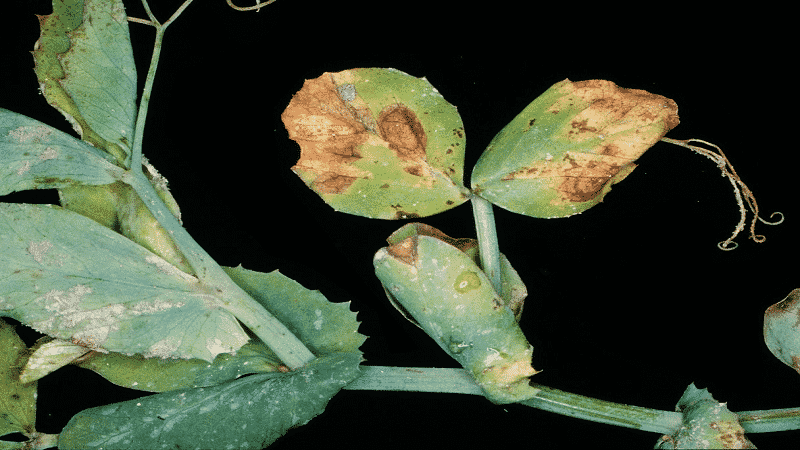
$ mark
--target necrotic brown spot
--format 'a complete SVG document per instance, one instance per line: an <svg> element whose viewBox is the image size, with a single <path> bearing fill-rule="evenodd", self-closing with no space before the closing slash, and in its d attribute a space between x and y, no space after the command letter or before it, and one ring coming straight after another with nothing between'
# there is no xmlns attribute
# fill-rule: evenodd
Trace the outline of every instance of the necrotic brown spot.
<svg viewBox="0 0 800 450"><path fill-rule="evenodd" d="M395 104L387 107L379 114L378 125L383 138L389 143L390 148L396 152L401 159L413 159L424 160L426 153L427 138L422 125L417 118L415 113L402 104Z"/></svg>

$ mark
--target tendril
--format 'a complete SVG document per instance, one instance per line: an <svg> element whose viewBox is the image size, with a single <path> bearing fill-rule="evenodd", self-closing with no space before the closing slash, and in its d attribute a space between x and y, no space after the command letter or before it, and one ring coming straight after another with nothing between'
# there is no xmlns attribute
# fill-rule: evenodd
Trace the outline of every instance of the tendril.
<svg viewBox="0 0 800 450"><path fill-rule="evenodd" d="M232 0L226 0L228 5L232 8L238 11L248 11L255 10L260 13L260 9L272 3L277 0L269 0L263 3L259 0L256 0L256 5L248 7L241 7L233 4Z"/></svg>
<svg viewBox="0 0 800 450"><path fill-rule="evenodd" d="M734 192L741 215L740 220L731 236L717 245L721 250L728 251L736 249L739 245L732 240L743 230L746 222L746 213L745 202L754 215L749 228L750 238L759 244L766 240L765 236L755 234L755 227L757 220L768 225L776 225L784 222L784 215L780 212L774 212L770 215L770 219L777 214L781 217L774 222L770 222L760 217L757 202L752 192L744 183L738 175L730 162L719 147L714 144L698 139L676 140L664 137L662 141L685 147L714 161L720 169L722 176L728 178L734 188ZM703 143L717 150L718 154L698 146L689 145L694 142Z"/></svg>

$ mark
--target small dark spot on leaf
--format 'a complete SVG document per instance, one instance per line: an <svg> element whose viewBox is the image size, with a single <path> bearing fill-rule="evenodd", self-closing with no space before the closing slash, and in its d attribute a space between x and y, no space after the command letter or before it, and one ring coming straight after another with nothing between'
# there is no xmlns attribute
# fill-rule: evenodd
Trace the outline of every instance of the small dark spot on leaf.
<svg viewBox="0 0 800 450"><path fill-rule="evenodd" d="M395 215L395 219L399 220L400 219L407 219L420 218L419 214L415 213L406 212L401 210L402 211L398 211Z"/></svg>

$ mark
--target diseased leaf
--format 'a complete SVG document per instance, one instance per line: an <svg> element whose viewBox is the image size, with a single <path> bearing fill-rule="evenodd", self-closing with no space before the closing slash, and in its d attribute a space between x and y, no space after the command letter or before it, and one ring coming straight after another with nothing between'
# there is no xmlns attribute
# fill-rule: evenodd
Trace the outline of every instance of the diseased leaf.
<svg viewBox="0 0 800 450"><path fill-rule="evenodd" d="M12 317L45 334L97 350L162 357L201 358L210 362L217 354L234 351L248 341L248 337L232 314L223 309L224 298L208 289L195 278L179 270L161 258L120 235L79 214L49 205L0 204L0 266L13 268L13 272L0 279L0 316Z"/></svg>
<svg viewBox="0 0 800 450"><path fill-rule="evenodd" d="M30 349L31 353L20 373L20 381L24 383L28 383L39 379L74 361L76 359L90 352L92 350L67 341L47 337L43 337L37 341L35 345Z"/></svg>
<svg viewBox="0 0 800 450"><path fill-rule="evenodd" d="M493 288L490 281L469 255L449 243L453 240L435 229L434 236L415 234L401 240L391 239L391 245L378 251L373 260L376 273L386 291L442 349L459 362L481 387L489 401L500 404L520 401L534 396L539 390L529 385L530 377L538 372L531 365L533 348L528 342L518 325L513 313Z"/></svg>
<svg viewBox="0 0 800 450"><path fill-rule="evenodd" d="M359 323L356 319L356 314L349 309L350 302L342 303L331 303L320 291L307 289L295 281L278 272L265 273L248 270L240 266L234 268L222 267L232 280L269 311L306 345L316 355L324 355L336 352L360 352L359 348L367 337L357 332Z"/></svg>
<svg viewBox="0 0 800 450"><path fill-rule="evenodd" d="M800 287L790 292L785 299L771 306L765 311L763 331L765 343L774 356L782 362L800 373Z"/></svg>
<svg viewBox="0 0 800 450"><path fill-rule="evenodd" d="M277 373L255 375L208 388L187 389L169 392L85 410L75 415L64 428L59 439L59 449L114 448L228 448L261 449L275 441L289 429L303 425L322 412L330 399L345 385L359 375L360 353L336 353L329 356L318 358L299 370L285 374Z"/></svg>
<svg viewBox="0 0 800 450"><path fill-rule="evenodd" d="M266 273L252 271L239 267L233 268L223 267L234 281L282 322L316 354L322 356L336 352L358 352L366 337L357 332L356 313L349 311L349 302L337 304L329 302L320 292L309 290L277 271ZM128 356L117 353L104 354L95 352L77 361L76 365L96 372L114 384L143 391L158 392L187 388L211 386L248 374L286 370L272 350L255 338L236 351L235 355L227 354L218 354L212 363L200 359L180 360L153 358L144 358L139 355Z"/></svg>
<svg viewBox="0 0 800 450"><path fill-rule="evenodd" d="M39 17L41 33L34 47L35 70L41 90L47 101L67 118L82 138L96 147L107 151L114 156L119 164L128 166L136 114L136 71L130 41L127 19L122 0L53 0L53 14Z"/></svg>
<svg viewBox="0 0 800 450"><path fill-rule="evenodd" d="M565 80L554 85L530 104L493 139L477 163L471 178L473 192L496 205L516 213L541 218L565 217L579 213L599 203L615 183L625 178L635 167L634 161L679 123L676 103L670 99L641 90L620 88L606 79L575 82Z"/></svg>
<svg viewBox="0 0 800 450"><path fill-rule="evenodd" d="M115 165L107 154L62 132L31 118L0 108L0 196L13 192L34 189L60 188L82 184L101 185L112 183L122 178L123 169Z"/></svg>
<svg viewBox="0 0 800 450"><path fill-rule="evenodd" d="M706 389L697 389L693 383L687 387L675 409L683 414L683 425L671 436L665 435L660 438L655 447L659 449L752 449L756 448L745 435L744 430L739 423L738 416L727 408L726 403L718 403Z"/></svg>
<svg viewBox="0 0 800 450"><path fill-rule="evenodd" d="M425 78L416 78L395 69L359 68L336 73L325 73L318 78L306 81L302 89L296 93L281 117L291 138L301 146L300 159L292 169L307 185L337 211L373 218L400 219L429 216L455 207L467 200L469 191L463 186L464 146L465 142L463 124L455 107L446 101Z"/></svg>
<svg viewBox="0 0 800 450"><path fill-rule="evenodd" d="M11 325L0 318L0 436L17 432L29 435L35 431L37 383L23 384L19 379L19 366L25 356L26 345L18 336Z"/></svg>
<svg viewBox="0 0 800 450"><path fill-rule="evenodd" d="M79 367L91 370L117 385L137 390L152 392L163 392L180 389L214 386L252 373L274 372L282 369L278 359L266 345L259 341L251 340L232 354L226 353L218 354L212 363L198 358L183 360L177 359L145 358L140 355L129 356L114 352L104 353L94 352L74 363Z"/></svg>
<svg viewBox="0 0 800 450"><path fill-rule="evenodd" d="M392 245L397 244L410 237L421 235L433 237L457 248L471 258L474 263L480 267L480 258L478 252L478 240L470 238L451 238L436 228L422 223L413 222L403 226L387 238L387 242ZM505 302L505 306L513 312L517 323L521 318L525 299L527 298L527 289L516 270L511 266L510 262L504 254L500 252L501 272L501 296ZM416 324L415 320L409 317L403 309L387 291L390 302L408 319Z"/></svg>

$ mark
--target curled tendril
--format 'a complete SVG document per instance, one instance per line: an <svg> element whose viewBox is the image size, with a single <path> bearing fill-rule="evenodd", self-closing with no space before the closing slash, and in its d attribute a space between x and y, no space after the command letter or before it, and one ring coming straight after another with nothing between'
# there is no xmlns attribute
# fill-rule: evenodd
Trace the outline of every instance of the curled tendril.
<svg viewBox="0 0 800 450"><path fill-rule="evenodd" d="M232 8L238 11L248 11L255 10L259 12L261 8L268 5L272 3L277 0L269 0L263 3L259 0L256 0L257 5L249 7L241 7L233 4L232 0L226 0L228 5Z"/></svg>
<svg viewBox="0 0 800 450"><path fill-rule="evenodd" d="M746 209L744 205L745 200L749 208L753 212L754 217L750 225L750 238L757 243L764 242L766 238L762 235L755 234L755 225L757 220L768 225L776 225L782 223L785 217L782 212L774 212L770 215L770 219L777 214L781 216L776 222L770 222L760 217L757 203L754 196L748 187L744 184L727 158L717 145L698 139L676 140L664 137L662 141L685 147L714 161L721 170L721 175L728 178L732 185L740 211L741 217L731 237L717 244L721 250L728 251L736 249L739 245L732 240L744 229L746 218ZM699 142L715 148L719 154L707 149L689 144L693 142Z"/></svg>

